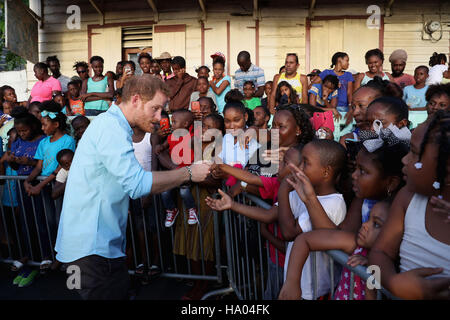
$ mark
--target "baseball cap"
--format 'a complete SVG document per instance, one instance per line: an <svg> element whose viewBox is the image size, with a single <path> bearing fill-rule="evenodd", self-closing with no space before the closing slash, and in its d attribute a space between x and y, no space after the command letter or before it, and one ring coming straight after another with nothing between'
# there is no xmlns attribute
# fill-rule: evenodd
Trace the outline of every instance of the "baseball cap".
<svg viewBox="0 0 450 320"><path fill-rule="evenodd" d="M320 74L322 72L318 69L314 69L308 74L306 75L309 76L316 76Z"/></svg>
<svg viewBox="0 0 450 320"><path fill-rule="evenodd" d="M214 59L217 57L219 57L223 58L224 61L226 61L225 56L224 54L220 52L217 52L213 54L210 56L213 60Z"/></svg>

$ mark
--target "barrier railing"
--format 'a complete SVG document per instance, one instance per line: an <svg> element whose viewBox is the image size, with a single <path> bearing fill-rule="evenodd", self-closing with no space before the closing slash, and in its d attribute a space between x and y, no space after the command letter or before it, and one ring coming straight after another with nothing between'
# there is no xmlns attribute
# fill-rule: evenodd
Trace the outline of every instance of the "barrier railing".
<svg viewBox="0 0 450 320"><path fill-rule="evenodd" d="M182 201L178 198L178 207L182 209L173 226L167 229L164 225L165 210L160 195L154 195L147 199L132 200L130 204L127 238L127 250L129 273L138 276L147 276L150 280L155 276L185 279L214 281L223 288L206 293L202 299L233 292L240 300L257 300L275 298L283 282L283 267L278 263L281 252L274 248L271 261L268 240L263 240L260 223L230 211L219 213L207 208L204 199L209 194L205 188L201 188L196 185L192 189L198 211L198 223L192 226L187 223L188 213ZM0 176L2 197L0 228L0 242L2 246L0 262L11 264L20 258L28 257L27 265L38 266L42 260L55 260L54 244L62 206L62 198L52 200L50 187L44 188L38 196L28 196L22 185L27 176ZM364 266L350 267L346 263L349 256L340 251L332 250L326 252L331 257L330 264L331 294L334 295L335 283L334 263L344 266L351 271L351 287L353 287L353 278L355 274L365 281L370 277ZM268 209L270 205L254 195L243 193L236 198L239 202ZM147 266L149 272L142 275L137 267L142 264ZM387 298L392 298L389 292L382 288L377 295L381 299L381 291ZM314 298L317 298L317 278L313 276L314 290ZM274 231L277 237L277 229L275 224ZM226 280L222 277L226 270ZM38 177L41 181L47 177Z"/></svg>

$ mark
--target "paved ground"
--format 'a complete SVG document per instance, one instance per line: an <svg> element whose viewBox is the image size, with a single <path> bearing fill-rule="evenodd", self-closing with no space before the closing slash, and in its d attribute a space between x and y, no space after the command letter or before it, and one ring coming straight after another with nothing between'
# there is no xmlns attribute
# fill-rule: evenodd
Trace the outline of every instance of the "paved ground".
<svg viewBox="0 0 450 320"><path fill-rule="evenodd" d="M39 275L35 280L33 284L28 287L20 288L12 284L12 282L16 274L10 271L6 265L0 263L0 300L78 300L80 299L77 293L66 288L66 277L65 273L59 271L50 273L45 275ZM137 284L136 289L136 300L180 300L183 295L188 292L191 288L188 281L161 277L152 280L148 285L143 285Z"/></svg>

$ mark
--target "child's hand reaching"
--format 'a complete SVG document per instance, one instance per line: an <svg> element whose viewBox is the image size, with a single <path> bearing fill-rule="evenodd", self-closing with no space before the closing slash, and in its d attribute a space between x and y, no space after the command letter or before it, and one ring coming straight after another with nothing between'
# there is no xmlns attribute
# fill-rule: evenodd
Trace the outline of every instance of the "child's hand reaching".
<svg viewBox="0 0 450 320"><path fill-rule="evenodd" d="M228 194L233 198L239 194L241 194L243 190L243 189L240 183L236 183L235 185L231 187L228 191Z"/></svg>
<svg viewBox="0 0 450 320"><path fill-rule="evenodd" d="M368 262L368 258L364 256L356 254L352 255L348 258L347 264L352 267L355 267L359 265L367 266Z"/></svg>
<svg viewBox="0 0 450 320"><path fill-rule="evenodd" d="M316 198L316 194L314 188L311 183L309 179L303 172L303 171L298 168L291 163L289 163L288 166L291 170L292 174L286 180L297 192L300 198L304 203L313 198Z"/></svg>
<svg viewBox="0 0 450 320"><path fill-rule="evenodd" d="M450 202L443 199L440 199L437 197L432 196L430 200L430 204L432 205L432 211L436 213L447 214L447 218L445 221L445 223L450 223Z"/></svg>
<svg viewBox="0 0 450 320"><path fill-rule="evenodd" d="M232 205L232 201L231 197L220 189L218 189L218 191L222 198L220 199L213 199L209 197L208 196L205 200L206 204L212 209L216 211L223 211L229 209L231 209Z"/></svg>
<svg viewBox="0 0 450 320"><path fill-rule="evenodd" d="M280 292L278 299L279 300L300 300L301 298L301 293L302 295L301 289L299 283L291 283L291 281L286 281L283 285Z"/></svg>

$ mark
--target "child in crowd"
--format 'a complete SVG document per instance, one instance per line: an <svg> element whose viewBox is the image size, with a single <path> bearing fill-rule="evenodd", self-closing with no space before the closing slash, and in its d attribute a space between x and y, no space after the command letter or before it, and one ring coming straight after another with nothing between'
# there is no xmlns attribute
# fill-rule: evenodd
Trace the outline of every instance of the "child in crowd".
<svg viewBox="0 0 450 320"><path fill-rule="evenodd" d="M4 101L2 105L2 113L0 117L0 127L1 127L14 118L11 117L11 114L15 105L12 102L8 101Z"/></svg>
<svg viewBox="0 0 450 320"><path fill-rule="evenodd" d="M450 84L441 85L430 85L426 93L426 97L427 103L426 107L428 118L431 118L433 114L439 110L450 111Z"/></svg>
<svg viewBox="0 0 450 320"><path fill-rule="evenodd" d="M45 138L41 129L41 122L24 107L16 107L12 114L14 118L14 126L18 135L17 139L12 143L10 152L7 152L8 156L7 160L11 169L15 170L17 175L22 176L30 174L37 162L34 158L36 151L41 140ZM22 214L19 215L20 227L20 231L22 235L28 234L28 229L31 233L30 238L32 242L22 241L22 256L13 261L11 271L19 271L29 259L31 251L30 246L34 247L33 252L38 252L37 245L38 241L37 238L33 237L34 233L25 226L34 226L33 217L25 212L33 212L33 208L30 197L23 191L23 182L21 181L18 186L17 191L17 199L22 199L19 203ZM28 269L26 272L29 277L30 273ZM24 275L20 272L19 277Z"/></svg>
<svg viewBox="0 0 450 320"><path fill-rule="evenodd" d="M338 77L330 74L323 79L322 84L314 84L308 92L309 94L309 104L313 106L319 106L325 110L329 110L333 111L333 114L336 119L340 119L340 115L336 108L337 106L338 91L339 83Z"/></svg>
<svg viewBox="0 0 450 320"><path fill-rule="evenodd" d="M164 150L169 149L172 161L180 167L188 166L194 161L194 151L192 145L191 146L193 135L193 123L194 119L192 114L193 113L187 110L178 110L172 113L172 130L175 131L178 129L184 129L188 131L187 135L175 138L174 134L170 134L165 142L157 147L156 153L159 153ZM189 214L188 223L190 225L198 223L197 214L197 209L188 184L185 184L180 187L180 194L187 209ZM166 211L166 215L165 226L168 228L172 226L179 212L173 200L172 190L169 190L162 193L161 195ZM185 155L183 150L190 150L189 154ZM183 145L183 149L179 147Z"/></svg>
<svg viewBox="0 0 450 320"><path fill-rule="evenodd" d="M404 165L403 172L405 176L406 186L400 190L393 203L387 220L381 232L370 253L368 264L379 266L381 271L380 277L381 285L388 290L395 296L402 299L448 299L450 280L450 231L448 212L432 208L438 203L450 201L449 172L450 147L448 135L450 131L450 112L439 110L429 120L419 126L413 131L409 153L402 160Z"/></svg>
<svg viewBox="0 0 450 320"><path fill-rule="evenodd" d="M143 74L151 74L151 66L152 58L149 53L144 52L140 54L139 53L138 62L139 66L141 69Z"/></svg>
<svg viewBox="0 0 450 320"><path fill-rule="evenodd" d="M65 187L69 172L70 168L74 155L74 151L70 149L63 149L58 152L56 156L57 161L60 168L56 176L54 186L52 190L52 199L56 199L64 195Z"/></svg>
<svg viewBox="0 0 450 320"><path fill-rule="evenodd" d="M293 245L285 282L281 290L279 297L280 300L300 300L302 296L301 284L302 272L311 251L340 250L351 256L346 263L350 266L354 267L361 265L367 266L367 257L368 251L372 247L382 228L387 218L390 205L389 200L383 200L373 206L369 220L362 225L358 234L340 230L316 230L309 232L300 234L295 240ZM338 286L334 295L335 300L350 300L350 271L344 267ZM375 298L370 290L365 290L365 281L356 275L354 277L353 300L372 300Z"/></svg>
<svg viewBox="0 0 450 320"><path fill-rule="evenodd" d="M304 187L300 184L296 184L294 189L287 179L282 180L278 193L279 206L278 211L278 220L283 238L289 242L286 251L286 258L284 268L284 279L286 276L290 254L294 240L299 234L310 231L317 226L312 210L318 210L329 219L332 225L337 225L343 221L346 214L346 206L343 196L336 189L337 181L346 165L346 151L337 141L326 140L315 140L305 145L302 151L302 159L299 168L289 165L294 174L300 174L303 180L311 181ZM323 296L329 293L330 287L329 271L330 265L329 258L323 255L316 255L317 271L317 296ZM302 281L302 298L310 300L317 298L313 296L312 270L308 268L303 270L304 281ZM304 266L310 266L309 260Z"/></svg>
<svg viewBox="0 0 450 320"><path fill-rule="evenodd" d="M276 91L275 101L275 105L276 107L280 105L289 104L297 104L298 102L298 98L297 94L295 90L289 83L285 81L281 81L278 85Z"/></svg>
<svg viewBox="0 0 450 320"><path fill-rule="evenodd" d="M318 208L313 205L306 195L306 189L311 188L311 184L301 171L293 168L294 175L288 181L291 186L295 188L308 209L313 229L343 229L341 230L317 230L300 235L295 241L291 254L292 259L290 263L285 285L279 297L285 299L299 299L301 295L299 284L301 271L305 262L310 251L338 249L342 250L348 254L353 254L349 259L348 264L354 267L358 264L367 264L367 250L371 248L379 232L379 228L386 219L389 205L398 190L403 186L402 171L403 166L401 160L408 152L409 139L404 139L394 130L386 129L382 135L376 134L369 136L364 140L356 159L356 170L352 173L353 189L357 198L352 204L346 218L338 227ZM340 281L344 283L335 293L335 299L349 299L349 283L345 283L349 279L349 272L344 270ZM359 300L365 297L364 282L356 277L355 282L354 299ZM372 204L359 206L360 199L369 199Z"/></svg>
<svg viewBox="0 0 450 320"><path fill-rule="evenodd" d="M210 69L207 66L203 65L205 66L201 66L194 71L197 73L197 78L204 77L206 77L206 79L210 79L209 78Z"/></svg>
<svg viewBox="0 0 450 320"><path fill-rule="evenodd" d="M446 67L447 58L445 54L443 53L439 54L435 51L431 57L430 57L429 61L429 65L431 68L429 70L429 75L426 82L427 85L434 85L438 84L442 81L444 72L447 71L447 65Z"/></svg>
<svg viewBox="0 0 450 320"><path fill-rule="evenodd" d="M2 103L6 101L12 103L13 106L19 105L19 103L17 101L17 96L15 90L15 89L10 86L6 85L5 85L1 87L0 88L0 103Z"/></svg>
<svg viewBox="0 0 450 320"><path fill-rule="evenodd" d="M321 76L320 78L321 71L318 69L313 69L307 76L309 79L308 90L310 90L313 85L316 84L320 84L322 81Z"/></svg>
<svg viewBox="0 0 450 320"><path fill-rule="evenodd" d="M213 78L210 82L210 90L215 94L219 113L222 114L226 102L227 102L225 98L228 93L231 89L231 80L230 76L224 74L225 70L225 60L221 57L216 57L213 62Z"/></svg>
<svg viewBox="0 0 450 320"><path fill-rule="evenodd" d="M87 117L80 115L78 116L77 116L73 119L71 124L74 131L74 137L77 143L79 142L90 123L90 121Z"/></svg>
<svg viewBox="0 0 450 320"><path fill-rule="evenodd" d="M268 81L265 83L264 90L266 96L265 97L261 99L261 106L266 107L267 109L268 105L268 96L269 98L272 90L273 85L273 81Z"/></svg>
<svg viewBox="0 0 450 320"><path fill-rule="evenodd" d="M40 102L36 101L31 103L30 104L28 108L28 112L35 116L38 120L40 120L42 119L41 112L42 111L41 108L42 104Z"/></svg>
<svg viewBox="0 0 450 320"><path fill-rule="evenodd" d="M60 111L65 114L67 113L66 100L64 97L65 96L61 93L60 93L53 95L53 101L60 105Z"/></svg>
<svg viewBox="0 0 450 320"><path fill-rule="evenodd" d="M408 106L410 110L418 111L422 111L426 110L426 106L427 102L425 98L425 94L429 86L425 84L428 77L429 68L425 66L417 66L414 73L415 84L407 86L403 89L403 99Z"/></svg>
<svg viewBox="0 0 450 320"><path fill-rule="evenodd" d="M198 101L200 105L200 110L198 111L190 111L193 113L194 119L195 120L201 121L208 115L212 113L217 113L217 107L213 99L209 97L199 97Z"/></svg>
<svg viewBox="0 0 450 320"><path fill-rule="evenodd" d="M1 200L3 217L3 220L0 225L4 222L6 223L4 227L6 229L1 229L11 246L13 257L15 260L19 255L19 242L18 237L19 235L14 227L17 223L18 213L17 209L18 205L16 192L17 188L17 182L14 180L1 180L0 183L3 187L3 192ZM18 136L17 132L15 128L12 128L7 132L8 136L8 141L6 153L3 153L0 159L0 175L13 176L17 176L17 172L13 169L9 163L13 157L11 153L11 146L16 140Z"/></svg>
<svg viewBox="0 0 450 320"><path fill-rule="evenodd" d="M67 96L69 104L70 110L68 110L67 115L75 116L80 115L85 115L84 104L82 100L81 98L80 100L80 91L81 89L78 82L76 81L70 81L67 86L68 87L68 91Z"/></svg>
<svg viewBox="0 0 450 320"><path fill-rule="evenodd" d="M289 174L288 163L299 165L301 160L301 152L303 145L299 144L288 149L278 167L278 176L271 177L257 176L245 171L227 165L219 164L218 169L227 173L231 174L241 181L244 190L259 195L265 199L272 199L274 205L269 210L253 206L244 205L233 201L229 194L224 193L221 189L217 189L222 199L213 199L208 196L205 200L208 206L216 211L231 210L249 218L261 222L261 233L269 242L269 251L270 255L268 277L266 290L264 293L264 299L273 300L277 298L282 284L285 253L285 242L281 235L280 229L274 224L277 220L278 216L278 212L277 195L280 182Z"/></svg>
<svg viewBox="0 0 450 320"><path fill-rule="evenodd" d="M91 67L94 72L94 76L84 80L83 81L80 98L84 103L85 114L88 116L95 116L105 111L109 108L109 104L108 100L112 100L114 93L114 82L112 78L105 75L103 75L103 69L104 59L99 56L93 56L90 60Z"/></svg>
<svg viewBox="0 0 450 320"><path fill-rule="evenodd" d="M46 214L44 214L44 207L42 203L36 205L36 218L38 222L39 234L41 238L42 250L42 255L41 270L45 270L49 268L51 263L51 247L48 239L53 239L50 243L54 243L56 236L55 232L57 223L55 215L54 204L51 198L51 187L47 185L56 176L55 171L58 166L56 159L56 155L60 150L68 148L75 151L75 140L66 133L67 129L66 116L60 112L60 106L52 100L44 101L42 105L42 128L47 137L40 141L38 148L34 157L38 161L32 172L28 176L24 183L24 187L27 194L31 196L37 196L42 192L42 197L45 202ZM50 177L36 185L34 182L39 175L48 176ZM50 236L47 232L47 222L49 226ZM35 197L36 200L41 197Z"/></svg>
<svg viewBox="0 0 450 320"><path fill-rule="evenodd" d="M115 84L115 88L116 90L119 89L123 88L123 87L128 79L132 77L135 74L136 66L134 62L130 60L131 61L124 61L123 64L123 75L119 78Z"/></svg>
<svg viewBox="0 0 450 320"><path fill-rule="evenodd" d="M339 82L338 91L337 110L340 112L348 112L348 106L351 105L352 100L353 86L354 79L352 74L346 71L349 66L349 57L347 53L343 52L336 52L332 57L331 69L325 70L321 72L319 76L322 81L327 75L334 75L338 77Z"/></svg>
<svg viewBox="0 0 450 320"><path fill-rule="evenodd" d="M256 92L255 87L255 85L253 81L245 81L243 86L244 98L243 102L245 106L251 110L261 105L261 101L260 98L254 96L255 92Z"/></svg>
<svg viewBox="0 0 450 320"><path fill-rule="evenodd" d="M199 212L199 221L202 221L195 228L189 227L186 228L184 222L179 220L176 229L174 243L174 253L180 255L186 256L191 266L192 273L198 275L213 275L215 271L214 269L215 251L215 244L214 217L212 210L206 204L204 200L207 196L211 196L221 184L221 180L215 180L209 175L204 182L198 184L198 193L193 193L199 196L196 199L200 205ZM202 135L202 152L204 160L213 160L216 150L216 144L215 135L224 135L224 121L222 116L217 113L210 113L203 118ZM182 298L182 300L199 300L208 290L209 281L203 280L194 280L194 286Z"/></svg>
<svg viewBox="0 0 450 320"><path fill-rule="evenodd" d="M190 99L189 110L192 110L191 105L192 107L192 102L197 101L198 101L200 97L208 97L212 99L215 105L217 105L216 96L210 89L210 84L207 77L201 76L197 79L197 84L196 91L192 92Z"/></svg>
<svg viewBox="0 0 450 320"><path fill-rule="evenodd" d="M162 78L161 75L161 67L157 60L152 59L152 61L150 67L150 74L151 74L160 78Z"/></svg>
<svg viewBox="0 0 450 320"><path fill-rule="evenodd" d="M258 144L255 139L251 139L246 147L243 149L244 141L238 140L238 136L242 136L247 127L248 115L246 111L246 108L242 102L236 101L227 103L223 111L226 133L223 138L221 151L216 162L233 165L237 165L242 168L246 166L249 160L257 150Z"/></svg>
<svg viewBox="0 0 450 320"><path fill-rule="evenodd" d="M261 106L257 106L253 111L254 116L255 120L253 125L257 130L260 129L269 129L268 124L268 123L270 119L270 111L266 108L268 107Z"/></svg>

